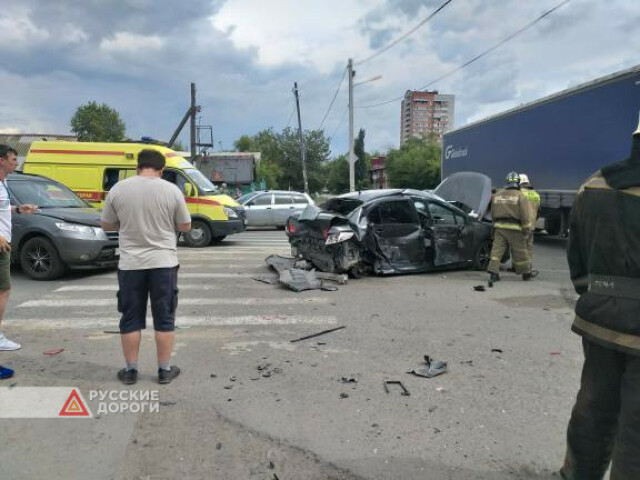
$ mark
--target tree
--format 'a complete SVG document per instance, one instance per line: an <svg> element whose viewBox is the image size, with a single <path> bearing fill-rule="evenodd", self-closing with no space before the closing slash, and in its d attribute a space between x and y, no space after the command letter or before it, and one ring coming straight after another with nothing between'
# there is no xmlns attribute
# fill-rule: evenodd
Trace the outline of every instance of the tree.
<svg viewBox="0 0 640 480"><path fill-rule="evenodd" d="M354 142L354 153L356 157L356 161L354 166L355 182L355 187L357 191L371 187L371 183L369 177L369 172L371 167L370 156L365 151L365 146L364 142L365 136L365 129L360 129L357 137Z"/></svg>
<svg viewBox="0 0 640 480"><path fill-rule="evenodd" d="M347 155L341 155L336 159L330 162L329 163L329 169L327 177L327 188L330 192L338 194L344 193L349 191L349 167Z"/></svg>
<svg viewBox="0 0 640 480"><path fill-rule="evenodd" d="M281 133L277 133L271 127L250 137L243 134L234 144L237 149L248 149L261 152L261 164L257 171L258 178L267 178L269 188L274 189L297 190L302 191L304 187L303 182L301 155L297 131L286 127ZM321 130L304 131L303 137L307 154L307 167L309 188L311 192L319 191L326 186L326 170L325 165L328 160L330 152L329 141Z"/></svg>
<svg viewBox="0 0 640 480"><path fill-rule="evenodd" d="M387 154L386 167L390 188L412 188L421 190L434 188L440 181L440 167L441 147L434 139L410 138L398 149L393 149Z"/></svg>
<svg viewBox="0 0 640 480"><path fill-rule="evenodd" d="M238 152L247 152L251 151L253 146L253 142L252 138L247 135L243 135L233 143L235 148Z"/></svg>
<svg viewBox="0 0 640 480"><path fill-rule="evenodd" d="M125 123L121 120L117 111L105 104L99 105L96 102L92 101L87 104L78 107L71 120L71 129L78 137L79 141L106 142L116 142L125 139Z"/></svg>

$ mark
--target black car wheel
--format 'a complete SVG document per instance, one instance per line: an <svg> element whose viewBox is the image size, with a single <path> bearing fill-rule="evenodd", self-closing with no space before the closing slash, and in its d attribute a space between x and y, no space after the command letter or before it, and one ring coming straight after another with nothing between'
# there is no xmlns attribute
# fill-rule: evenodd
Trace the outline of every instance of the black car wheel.
<svg viewBox="0 0 640 480"><path fill-rule="evenodd" d="M195 248L199 248L208 246L211 243L212 237L211 231L204 221L196 220L192 222L191 231L184 233L184 238L187 246Z"/></svg>
<svg viewBox="0 0 640 480"><path fill-rule="evenodd" d="M481 271L486 271L490 261L490 257L492 246L492 242L489 240L485 240L480 244L475 253L473 261L473 269Z"/></svg>
<svg viewBox="0 0 640 480"><path fill-rule="evenodd" d="M66 268L55 247L49 239L42 237L34 237L26 241L20 250L19 257L21 266L24 272L31 278L37 280L52 280L58 278L64 274Z"/></svg>

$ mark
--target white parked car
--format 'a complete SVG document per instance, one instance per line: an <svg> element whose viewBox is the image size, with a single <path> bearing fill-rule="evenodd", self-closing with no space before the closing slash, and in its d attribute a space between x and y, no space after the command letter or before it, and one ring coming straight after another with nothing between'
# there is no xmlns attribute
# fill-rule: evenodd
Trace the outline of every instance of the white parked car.
<svg viewBox="0 0 640 480"><path fill-rule="evenodd" d="M289 217L302 211L310 204L315 204L309 195L300 192L276 190L267 190L252 192L244 195L237 199L237 202L244 206L246 215L245 224L248 226L268 226L284 228Z"/></svg>

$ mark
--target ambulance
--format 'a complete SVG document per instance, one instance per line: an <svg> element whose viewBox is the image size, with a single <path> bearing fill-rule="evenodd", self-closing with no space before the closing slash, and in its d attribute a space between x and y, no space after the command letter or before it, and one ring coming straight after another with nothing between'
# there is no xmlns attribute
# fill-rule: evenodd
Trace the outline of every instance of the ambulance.
<svg viewBox="0 0 640 480"><path fill-rule="evenodd" d="M245 231L244 208L228 195L222 195L216 187L197 169L177 152L156 143L113 143L46 141L35 141L31 146L23 165L23 172L41 175L51 178L65 185L82 198L97 208L101 208L109 190L118 181L136 175L138 153L144 149L153 149L163 153L167 161L162 178L177 185L184 194L192 219L192 230L183 235L187 245L193 247L204 247L221 241L228 235Z"/></svg>

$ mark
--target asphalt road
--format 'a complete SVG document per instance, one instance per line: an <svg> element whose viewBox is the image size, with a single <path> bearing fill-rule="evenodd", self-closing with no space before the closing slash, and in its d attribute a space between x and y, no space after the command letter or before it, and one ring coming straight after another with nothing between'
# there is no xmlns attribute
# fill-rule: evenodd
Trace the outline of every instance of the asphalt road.
<svg viewBox="0 0 640 480"><path fill-rule="evenodd" d="M134 389L125 388L114 377L122 363L118 334L109 333L117 328L114 272L76 273L57 282L32 282L15 271L13 294L2 330L24 345L20 352L0 352L0 362L16 369L16 378L0 383L0 387L51 386L78 387L86 400L90 390L159 390L159 413L97 413L96 402L88 401L93 419L0 419L3 443L0 453L2 479L176 479L377 479L492 480L553 478L564 456L565 428L577 389L581 363L580 341L570 330L574 297L568 277L564 240L536 239L535 264L542 274L530 283L506 272L496 287L477 293L472 287L486 283L485 272L463 271L352 280L335 292L315 291L296 293L252 280L254 276L271 276L262 260L270 253L287 253L288 247L283 231L248 231L207 250L180 249L180 299L175 362L184 373L170 385L157 385L152 331L144 333L140 363L141 378ZM448 363L448 373L429 380L405 373L420 366L424 354ZM344 324L344 329L294 344L289 340ZM400 380L411 394L403 397L396 388L386 394L382 382ZM42 355L44 350L60 347L66 350L55 356Z"/></svg>

